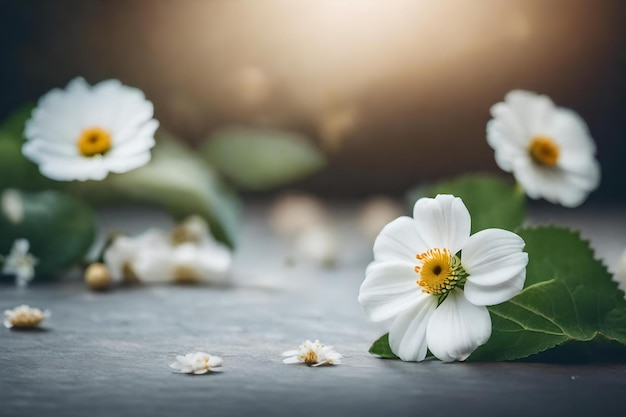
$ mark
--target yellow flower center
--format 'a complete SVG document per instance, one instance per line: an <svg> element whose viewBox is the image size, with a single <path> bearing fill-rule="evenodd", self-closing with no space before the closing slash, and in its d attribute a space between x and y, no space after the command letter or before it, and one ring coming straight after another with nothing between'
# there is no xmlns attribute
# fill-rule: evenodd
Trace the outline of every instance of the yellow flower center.
<svg viewBox="0 0 626 417"><path fill-rule="evenodd" d="M316 364L318 361L317 353L313 350L309 350L308 352L303 355L300 356L300 360L302 360L305 364L310 365Z"/></svg>
<svg viewBox="0 0 626 417"><path fill-rule="evenodd" d="M174 270L174 282L182 284L193 284L198 282L199 277L196 271L190 267L179 265Z"/></svg>
<svg viewBox="0 0 626 417"><path fill-rule="evenodd" d="M111 149L111 136L109 132L99 127L93 127L84 130L81 134L77 142L77 146L82 156L91 157L98 155L102 155Z"/></svg>
<svg viewBox="0 0 626 417"><path fill-rule="evenodd" d="M421 265L415 266L414 270L421 278L417 280L417 284L422 287L424 292L434 295L442 295L447 293L463 280L467 275L461 265L460 259L456 256L451 255L450 251L446 248L442 249L434 248L416 256L417 261L421 261Z"/></svg>
<svg viewBox="0 0 626 417"><path fill-rule="evenodd" d="M534 161L539 164L551 167L555 166L558 160L560 151L559 147L551 138L544 136L536 136L532 138L529 148L529 151Z"/></svg>

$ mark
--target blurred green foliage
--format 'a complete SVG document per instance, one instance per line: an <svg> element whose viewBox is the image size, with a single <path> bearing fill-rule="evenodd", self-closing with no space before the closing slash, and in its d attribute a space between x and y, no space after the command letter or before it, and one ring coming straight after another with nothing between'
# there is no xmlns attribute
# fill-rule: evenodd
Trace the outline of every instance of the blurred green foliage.
<svg viewBox="0 0 626 417"><path fill-rule="evenodd" d="M208 162L218 170L237 187L247 190L261 191L269 190L306 177L326 167L328 162L324 154L311 144L307 138L295 132L267 129L239 127L229 127L218 130L211 135L202 149L202 153Z"/></svg>

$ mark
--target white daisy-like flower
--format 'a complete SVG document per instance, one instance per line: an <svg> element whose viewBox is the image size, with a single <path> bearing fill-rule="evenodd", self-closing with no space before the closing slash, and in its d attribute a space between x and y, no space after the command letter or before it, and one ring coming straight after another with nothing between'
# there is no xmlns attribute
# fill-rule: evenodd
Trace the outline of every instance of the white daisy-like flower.
<svg viewBox="0 0 626 417"><path fill-rule="evenodd" d="M10 328L33 328L37 326L45 319L50 317L51 313L47 310L43 311L37 308L32 308L27 305L22 305L10 310L5 310L4 313L5 318L4 323L5 327Z"/></svg>
<svg viewBox="0 0 626 417"><path fill-rule="evenodd" d="M104 262L110 273L111 278L113 282L135 282L139 279L134 265L137 258L141 252L148 250L157 250L168 247L168 239L162 231L157 229L150 229L139 235L132 237L123 235L116 237L108 248L104 251Z"/></svg>
<svg viewBox="0 0 626 417"><path fill-rule="evenodd" d="M479 346L487 342L491 334L491 319L486 306L498 304L508 300L520 292L525 282L528 255L522 250L526 243L517 234L499 229L487 229L470 236L470 214L460 198L449 195L439 195L435 198L422 198L415 203L413 217L400 217L385 226L374 243L374 261L367 267L365 279L360 288L359 301L373 321L393 319L389 333L389 343L394 354L406 361L420 361L424 359L428 348L438 358L444 361L464 360Z"/></svg>
<svg viewBox="0 0 626 417"><path fill-rule="evenodd" d="M27 140L22 149L24 155L38 165L41 173L45 176L55 180L63 181L80 180L103 180L110 172L123 173L147 164L151 157L150 149L155 145L154 135L159 123L153 118L153 106L139 89L123 85L117 80L107 80L91 86L81 77L72 80L64 90L54 89L41 97L25 127L25 136Z"/></svg>
<svg viewBox="0 0 626 417"><path fill-rule="evenodd" d="M588 194L598 186L600 181L600 168L595 156L595 144L583 119L572 110L556 107L549 97L526 91L516 90L508 93L504 102L496 103L491 109L492 120L487 124L487 141L495 151L495 158L499 167L507 172L512 172L516 179L525 190L528 196L534 199L543 198L550 202L573 208L583 203Z"/></svg>
<svg viewBox="0 0 626 417"><path fill-rule="evenodd" d="M288 364L303 363L309 366L333 365L337 365L341 363L342 355L334 350L333 346L326 346L322 344L317 340L314 342L307 340L300 345L298 349L286 351L281 355L284 357L283 363Z"/></svg>
<svg viewBox="0 0 626 417"><path fill-rule="evenodd" d="M33 278L35 274L35 267L39 260L29 253L30 245L29 241L26 239L17 239L13 245L10 254L4 259L4 263L2 271L2 274L15 275L16 279L16 284L21 287L26 286Z"/></svg>
<svg viewBox="0 0 626 417"><path fill-rule="evenodd" d="M195 353L190 353L183 356L179 354L176 358L176 361L170 364L171 368L180 373L187 373L199 375L200 374L204 374L222 366L223 362L221 357L202 352L197 352Z"/></svg>

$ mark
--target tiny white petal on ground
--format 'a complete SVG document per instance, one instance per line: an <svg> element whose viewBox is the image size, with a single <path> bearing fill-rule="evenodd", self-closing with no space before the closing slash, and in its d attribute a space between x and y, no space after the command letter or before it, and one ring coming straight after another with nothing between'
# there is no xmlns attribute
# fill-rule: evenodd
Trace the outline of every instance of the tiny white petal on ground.
<svg viewBox="0 0 626 417"><path fill-rule="evenodd" d="M199 375L214 371L217 368L222 367L223 361L221 357L202 352L196 352L183 355L178 355L173 363L170 364L170 367L179 373L185 373Z"/></svg>
<svg viewBox="0 0 626 417"><path fill-rule="evenodd" d="M50 317L51 313L47 310L43 311L37 308L32 308L27 305L22 305L10 310L4 310L4 325L8 328L35 328L46 318Z"/></svg>
<svg viewBox="0 0 626 417"><path fill-rule="evenodd" d="M307 340L300 345L298 349L286 351L281 355L286 359L282 359L284 364L292 364L301 363L315 367L323 365L337 365L341 363L342 355L335 351L333 347L324 345L317 340L314 342Z"/></svg>

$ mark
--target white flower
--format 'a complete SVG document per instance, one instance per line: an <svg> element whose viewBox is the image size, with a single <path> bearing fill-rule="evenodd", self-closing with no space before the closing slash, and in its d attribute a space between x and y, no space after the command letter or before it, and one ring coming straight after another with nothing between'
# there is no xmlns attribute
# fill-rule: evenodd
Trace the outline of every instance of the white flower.
<svg viewBox="0 0 626 417"><path fill-rule="evenodd" d="M133 266L140 281L144 282L161 283L171 282L182 283L201 283L216 284L224 281L232 263L232 254L225 246L215 242L204 244L185 243L171 247L163 247L150 249L139 252Z"/></svg>
<svg viewBox="0 0 626 417"><path fill-rule="evenodd" d="M104 253L104 261L115 281L125 280L138 281L145 283L166 283L170 282L185 283L220 283L225 280L232 264L232 253L227 247L214 240L205 221L200 218L193 216L174 228L169 235L157 229L152 229L136 237L118 236Z"/></svg>
<svg viewBox="0 0 626 417"><path fill-rule="evenodd" d="M29 253L29 249L30 245L28 240L24 239L17 239L13 245L10 253L4 261L2 273L5 274L15 275L17 285L23 287L27 285L33 278L35 274L34 268L38 261L34 256Z"/></svg>
<svg viewBox="0 0 626 417"><path fill-rule="evenodd" d="M123 236L116 237L111 244L105 251L104 256L104 260L105 264L109 270L111 278L114 282L126 281L127 282L136 282L138 279L134 264L140 252L147 250L154 250L168 247L168 242L167 238L162 231L155 229L150 229L145 232L135 237Z"/></svg>
<svg viewBox="0 0 626 417"><path fill-rule="evenodd" d="M155 145L154 135L159 123L153 119L153 106L138 89L122 85L119 80L105 80L93 86L88 85L84 79L79 77L71 81L64 90L55 89L42 96L26 124L25 133L26 141L22 149L24 155L39 165L39 170L44 176L60 181L81 180L103 180L109 172L124 173L144 165L151 159L150 149Z"/></svg>
<svg viewBox="0 0 626 417"><path fill-rule="evenodd" d="M282 362L286 364L303 363L307 365L316 367L322 365L336 365L341 363L342 355L334 350L333 346L326 346L322 344L317 340L314 342L307 340L297 348L299 349L286 351L281 355L286 358Z"/></svg>
<svg viewBox="0 0 626 417"><path fill-rule="evenodd" d="M486 305L500 304L518 294L524 285L528 255L521 251L526 244L517 234L499 229L487 229L470 236L470 214L460 198L449 195L438 195L435 199L423 198L415 202L413 219L405 216L392 221L381 231L374 244L374 261L368 266L365 279L360 288L359 301L373 321L393 320L389 334L389 343L393 352L404 361L422 361L428 348L435 356L444 361L464 360L479 346L487 342L491 334L491 321Z"/></svg>
<svg viewBox="0 0 626 417"><path fill-rule="evenodd" d="M169 366L180 373L203 374L222 366L223 362L221 357L202 352L198 352L194 353L191 353L184 356L180 355L176 356L176 361Z"/></svg>
<svg viewBox="0 0 626 417"><path fill-rule="evenodd" d="M45 319L51 316L49 310L43 311L37 308L32 308L27 305L22 305L10 310L5 310L4 313L5 317L4 324L6 328L32 328L37 326Z"/></svg>
<svg viewBox="0 0 626 417"><path fill-rule="evenodd" d="M487 141L495 151L495 158L499 167L507 172L512 172L516 179L525 190L528 196L534 199L543 198L551 202L570 207L579 206L586 198L600 183L600 167L594 156L596 151L594 142L583 119L573 111L558 107L546 96L524 91L516 90L508 93L504 102L497 103L491 109L492 118L487 125Z"/></svg>

